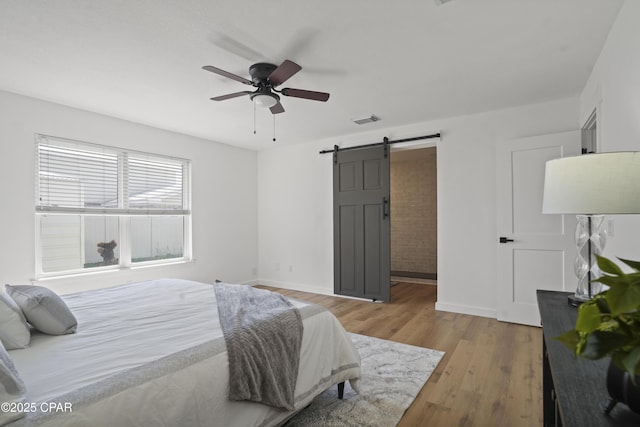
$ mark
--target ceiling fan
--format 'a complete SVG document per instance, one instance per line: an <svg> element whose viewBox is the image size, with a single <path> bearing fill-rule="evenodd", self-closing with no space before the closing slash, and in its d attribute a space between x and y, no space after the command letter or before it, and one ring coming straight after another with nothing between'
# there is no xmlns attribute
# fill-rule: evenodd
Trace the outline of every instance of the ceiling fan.
<svg viewBox="0 0 640 427"><path fill-rule="evenodd" d="M255 87L256 91L242 91L215 97L209 99L216 101L221 101L246 95L258 106L268 107L273 114L283 113L285 110L281 103L279 94L287 96L318 101L326 102L330 96L329 93L289 88L277 89L275 88L286 81L303 68L291 61L286 60L279 66L268 63L257 63L252 65L248 70L252 80L249 80L237 75L212 66L202 66L203 69L248 85Z"/></svg>

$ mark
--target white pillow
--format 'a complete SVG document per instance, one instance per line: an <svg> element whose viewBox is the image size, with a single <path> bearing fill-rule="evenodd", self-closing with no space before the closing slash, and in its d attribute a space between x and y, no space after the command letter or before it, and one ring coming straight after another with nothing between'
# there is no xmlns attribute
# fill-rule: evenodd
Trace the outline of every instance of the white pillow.
<svg viewBox="0 0 640 427"><path fill-rule="evenodd" d="M0 411L0 425L4 425L12 421L23 417L26 413L22 411L14 411L11 409L20 409L19 407L11 408L12 404L24 402L26 395L26 387L19 375L12 360L2 344L0 342L0 402L9 407Z"/></svg>
<svg viewBox="0 0 640 427"><path fill-rule="evenodd" d="M77 320L63 300L53 291L45 287L32 285L22 285L18 286L6 285L7 292L20 308L29 323L38 330L44 333L54 335L61 335L75 333L77 326Z"/></svg>
<svg viewBox="0 0 640 427"><path fill-rule="evenodd" d="M26 319L18 305L7 295L0 292L0 342L8 349L15 349L27 347L30 341L30 331Z"/></svg>

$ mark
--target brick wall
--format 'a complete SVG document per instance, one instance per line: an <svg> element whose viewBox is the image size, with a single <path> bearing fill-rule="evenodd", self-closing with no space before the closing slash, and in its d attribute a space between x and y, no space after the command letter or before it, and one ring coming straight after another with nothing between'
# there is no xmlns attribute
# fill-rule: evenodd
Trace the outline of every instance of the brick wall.
<svg viewBox="0 0 640 427"><path fill-rule="evenodd" d="M397 272L409 272L425 274L437 274L437 232L436 147L413 150L397 151L392 153L390 167L391 189L391 270Z"/></svg>

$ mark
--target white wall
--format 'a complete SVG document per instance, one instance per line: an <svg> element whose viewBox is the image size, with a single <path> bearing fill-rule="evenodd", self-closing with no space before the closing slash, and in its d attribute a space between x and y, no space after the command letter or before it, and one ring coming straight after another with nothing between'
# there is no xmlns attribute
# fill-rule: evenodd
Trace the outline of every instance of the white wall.
<svg viewBox="0 0 640 427"><path fill-rule="evenodd" d="M618 151L640 151L640 24L640 1L625 1L612 28L588 82L582 94L580 103L581 119L580 123L584 122L591 112L597 107L597 127L599 151L603 152ZM608 238L605 255L609 257L619 257L639 260L640 256L640 215L619 215L608 217L614 221L614 235Z"/></svg>
<svg viewBox="0 0 640 427"><path fill-rule="evenodd" d="M209 282L218 279L234 282L248 282L257 278L254 272L258 262L257 237L257 157L256 152L187 136L5 92L0 92L0 232L3 241L0 247L0 283L28 283L34 278L35 266L34 205L35 165L34 133L38 133L184 158L192 159L193 254L196 262L89 275L71 278L42 281L44 285L62 293L161 277L178 277Z"/></svg>
<svg viewBox="0 0 640 427"><path fill-rule="evenodd" d="M258 188L260 273L261 283L327 294L333 293L332 157L318 154L321 149L330 149L335 144L345 146L368 142L378 142L385 136L395 139L442 132L442 141L438 143L438 309L495 317L496 245L495 145L499 142L523 137L578 129L578 98L573 98L516 108L422 123L416 125L359 134L339 139L311 142L261 151L258 155Z"/></svg>

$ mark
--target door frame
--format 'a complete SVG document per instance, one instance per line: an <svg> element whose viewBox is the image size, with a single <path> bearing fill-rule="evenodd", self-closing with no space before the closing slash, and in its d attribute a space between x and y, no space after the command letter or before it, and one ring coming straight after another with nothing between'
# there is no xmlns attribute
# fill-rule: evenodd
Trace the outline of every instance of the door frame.
<svg viewBox="0 0 640 427"><path fill-rule="evenodd" d="M395 152L410 151L428 148L436 148L436 169L439 170L437 150L439 141L441 141L441 138L436 141L432 140L407 143L402 144L402 146L394 146L391 150L391 155ZM440 189L438 183L441 181L436 176L436 215L439 220L440 214ZM436 252L437 262L439 265L440 259L440 234L438 228L436 231ZM393 237L393 231L391 231L390 242ZM391 206L393 203L393 197L391 194ZM438 225L441 223L437 220ZM437 285L437 278L436 280L436 287ZM390 255L391 253L391 247L390 249Z"/></svg>
<svg viewBox="0 0 640 427"><path fill-rule="evenodd" d="M569 131L518 138L498 143L495 150L496 162L496 281L496 320L540 326L539 314L534 290L530 296L531 302L516 302L516 273L513 266L516 262L515 253L563 251L563 269L562 283L539 283L538 289L570 291L575 290L574 276L572 267L575 256L574 234L575 226L575 217L570 215L558 215L560 232L546 234L542 232L533 233L529 231L517 233L513 221L513 192L509 184L513 182L500 179L505 176L513 176L512 163L506 163L513 147L522 148L521 152L532 150L530 143L540 149L557 147L553 144L561 144L561 157L580 155L580 130ZM510 240L506 243L499 243L498 236L503 236ZM542 204L538 212L542 212Z"/></svg>

